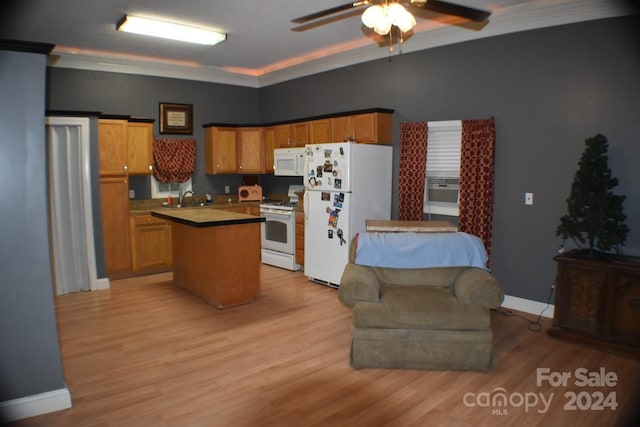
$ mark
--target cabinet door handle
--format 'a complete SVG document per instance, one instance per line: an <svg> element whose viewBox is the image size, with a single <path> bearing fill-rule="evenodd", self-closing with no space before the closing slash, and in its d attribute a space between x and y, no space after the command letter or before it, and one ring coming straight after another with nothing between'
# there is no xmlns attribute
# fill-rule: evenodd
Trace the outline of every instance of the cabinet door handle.
<svg viewBox="0 0 640 427"><path fill-rule="evenodd" d="M124 167L124 171L128 171L128 167L126 164Z"/></svg>
<svg viewBox="0 0 640 427"><path fill-rule="evenodd" d="M149 165L149 171L153 171L153 166L151 165Z"/></svg>

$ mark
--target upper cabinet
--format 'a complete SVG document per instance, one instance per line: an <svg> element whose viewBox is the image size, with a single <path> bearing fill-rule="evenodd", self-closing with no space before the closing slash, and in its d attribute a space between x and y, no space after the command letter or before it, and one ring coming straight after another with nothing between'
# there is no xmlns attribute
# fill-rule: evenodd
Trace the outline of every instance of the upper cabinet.
<svg viewBox="0 0 640 427"><path fill-rule="evenodd" d="M268 126L264 128L263 139L264 137L265 169L265 173L274 173L274 154L273 150L277 148L285 148L289 146L291 142L291 124L283 124L285 125Z"/></svg>
<svg viewBox="0 0 640 427"><path fill-rule="evenodd" d="M310 142L309 135L309 122L299 122L291 124L291 146L299 147L303 147Z"/></svg>
<svg viewBox="0 0 640 427"><path fill-rule="evenodd" d="M362 143L392 144L393 140L392 116L393 110L373 109L321 117L309 120L263 126L257 125L245 126L214 124L205 125L205 169L207 174L225 174L248 173L255 174L274 173L274 150L278 148L303 147L307 144L351 141Z"/></svg>
<svg viewBox="0 0 640 427"><path fill-rule="evenodd" d="M237 156L237 129L225 127L209 127L205 129L205 172L208 174L230 174L237 173L238 169Z"/></svg>
<svg viewBox="0 0 640 427"><path fill-rule="evenodd" d="M357 114L353 116L353 128L355 141L359 143L371 143L390 144L393 142L392 133L392 114L376 113Z"/></svg>
<svg viewBox="0 0 640 427"><path fill-rule="evenodd" d="M128 124L127 120L111 119L99 119L99 153L100 175L120 175L128 173L127 158L128 154L127 149L127 132Z"/></svg>
<svg viewBox="0 0 640 427"><path fill-rule="evenodd" d="M238 166L239 164L238 172L243 173L265 173L265 147L263 135L263 128L237 128Z"/></svg>
<svg viewBox="0 0 640 427"><path fill-rule="evenodd" d="M153 131L153 120L131 122L126 119L99 119L99 140L100 176L113 176L126 174L131 175L148 175L152 173L153 157L152 151Z"/></svg>
<svg viewBox="0 0 640 427"><path fill-rule="evenodd" d="M372 112L359 114L339 116L307 122L309 127L310 143L321 143L332 142L353 141L360 143L392 144L392 113Z"/></svg>
<svg viewBox="0 0 640 427"><path fill-rule="evenodd" d="M150 175L153 170L153 122L128 122L127 131L128 171L129 175Z"/></svg>
<svg viewBox="0 0 640 427"><path fill-rule="evenodd" d="M354 140L353 116L342 116L336 117L330 119L331 123L332 133L332 140L338 142L345 141Z"/></svg>
<svg viewBox="0 0 640 427"><path fill-rule="evenodd" d="M336 142L332 134L332 126L331 119L321 119L317 120L309 121L309 140L312 144L332 142Z"/></svg>

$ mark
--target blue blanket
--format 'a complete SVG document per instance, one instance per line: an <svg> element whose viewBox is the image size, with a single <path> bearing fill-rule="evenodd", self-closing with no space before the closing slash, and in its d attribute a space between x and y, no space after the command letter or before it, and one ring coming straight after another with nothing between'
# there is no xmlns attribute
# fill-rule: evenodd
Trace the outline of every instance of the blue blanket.
<svg viewBox="0 0 640 427"><path fill-rule="evenodd" d="M361 233L357 235L356 264L381 267L406 268L418 268L464 266L472 266L487 270L487 254L483 244L479 238L463 232L449 233L415 233L411 232L389 233Z"/></svg>

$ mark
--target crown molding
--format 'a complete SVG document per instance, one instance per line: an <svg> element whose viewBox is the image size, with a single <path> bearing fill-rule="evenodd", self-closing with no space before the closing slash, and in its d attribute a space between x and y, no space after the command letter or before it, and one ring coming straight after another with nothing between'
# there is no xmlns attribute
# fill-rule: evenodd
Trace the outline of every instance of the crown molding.
<svg viewBox="0 0 640 427"><path fill-rule="evenodd" d="M186 66L160 62L121 58L53 51L49 58L49 66L55 67L123 73L199 81L257 88L264 87L294 79L356 64L389 57L388 50L378 47L374 42L364 47L309 61L257 77L226 71L220 67L192 65ZM542 28L628 15L635 12L627 5L609 0L574 0L564 3L542 2L528 2L495 11L488 25L480 31L473 31L436 23L431 30L416 33L413 37L402 45L401 52L408 53L478 39Z"/></svg>

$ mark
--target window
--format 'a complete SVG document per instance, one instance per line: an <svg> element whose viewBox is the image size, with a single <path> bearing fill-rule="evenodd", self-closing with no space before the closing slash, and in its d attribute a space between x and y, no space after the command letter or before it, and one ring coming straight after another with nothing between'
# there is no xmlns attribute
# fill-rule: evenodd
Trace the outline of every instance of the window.
<svg viewBox="0 0 640 427"><path fill-rule="evenodd" d="M154 176L150 176L151 184L151 195L153 199L160 198L166 198L170 195L173 197L177 197L179 193L183 193L186 191L192 190L192 180L190 179L183 183L163 183L156 180Z"/></svg>
<svg viewBox="0 0 640 427"><path fill-rule="evenodd" d="M462 128L462 123L459 119L451 121L438 121L428 122L426 177L423 208L424 213L454 216L459 216L459 186Z"/></svg>

